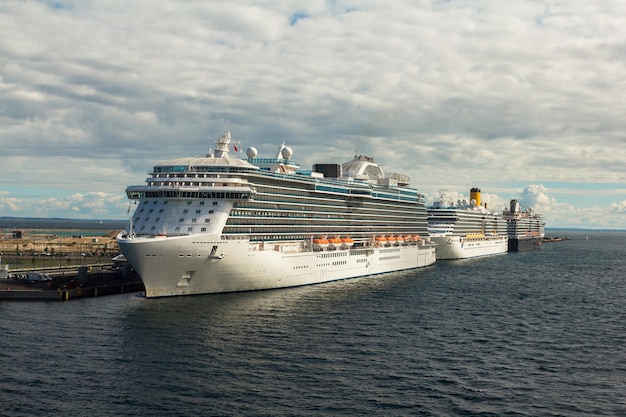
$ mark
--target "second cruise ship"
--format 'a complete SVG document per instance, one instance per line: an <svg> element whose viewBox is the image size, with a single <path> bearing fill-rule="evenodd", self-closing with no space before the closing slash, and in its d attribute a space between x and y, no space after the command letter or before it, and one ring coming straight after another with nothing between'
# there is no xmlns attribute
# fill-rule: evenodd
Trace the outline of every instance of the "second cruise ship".
<svg viewBox="0 0 626 417"><path fill-rule="evenodd" d="M508 246L507 223L499 213L487 209L486 205L481 205L480 189L472 188L470 192L470 202L465 200L453 202L446 191L441 191L439 196L432 206L428 208L428 227L431 238L437 245L436 254L437 259L458 259L498 254L507 252Z"/></svg>

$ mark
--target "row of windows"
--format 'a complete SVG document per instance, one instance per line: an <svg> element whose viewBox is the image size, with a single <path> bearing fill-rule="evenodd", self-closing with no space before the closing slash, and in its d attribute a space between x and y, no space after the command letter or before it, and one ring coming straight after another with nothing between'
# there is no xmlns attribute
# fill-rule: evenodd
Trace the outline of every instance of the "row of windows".
<svg viewBox="0 0 626 417"><path fill-rule="evenodd" d="M202 212L202 210L198 209L194 211L197 214L201 214ZM144 208L140 208L142 209L139 209L138 213L142 213L146 210ZM188 209L184 209L182 214L186 214L190 211ZM215 210L211 209L209 211L208 209L208 214L211 214L215 212L213 211ZM149 208L148 213L153 213L154 211L154 209L150 209ZM159 213L163 213L165 209L161 209L157 212Z"/></svg>
<svg viewBox="0 0 626 417"><path fill-rule="evenodd" d="M250 227L242 226L238 227L228 226L223 229L224 233L263 235L269 233L273 233L277 236L294 235L306 234L304 238L313 234L329 234L333 235L338 234L348 234L352 236L354 234L407 234L405 233L424 235L427 233L426 227L404 227L400 226L392 227L384 225L358 226L336 227L323 226L321 225L316 227L310 226L305 226L297 227L286 225L284 226L254 226Z"/></svg>
<svg viewBox="0 0 626 417"><path fill-rule="evenodd" d="M141 217L136 217L133 219L135 223L139 223L141 221ZM186 218L179 218L178 222L183 224L186 220ZM211 219L209 218L205 218L203 223L210 223ZM162 218L158 217L154 219L154 222L159 222ZM192 217L191 222L193 223L197 223L197 219ZM148 222L150 221L150 217L146 217L143 222Z"/></svg>
<svg viewBox="0 0 626 417"><path fill-rule="evenodd" d="M262 203L270 203L279 205L283 202L287 207L291 206L293 207L297 206L323 208L329 211L333 210L338 211L344 211L352 209L359 210L367 209L376 210L397 210L404 209L408 211L418 211L426 213L426 208L423 204L419 205L409 203L403 204L402 202L398 202L391 206L383 201L376 203L369 199L367 202L359 201L353 201L342 199L338 200L325 198L313 197L292 197L280 194L256 193L253 200ZM243 205L254 204L248 202Z"/></svg>
<svg viewBox="0 0 626 417"><path fill-rule="evenodd" d="M338 202L334 203L327 200L317 200L305 201L301 199L290 198L277 200L268 198L262 195L256 195L254 200L249 200L245 202L236 202L235 204L238 209L259 209L270 210L273 212L296 213L314 209L317 212L340 213L344 214L351 213L388 214L392 213L403 214L414 214L418 213L423 216L426 216L426 208L414 205L400 205L378 204L354 204L342 202Z"/></svg>
<svg viewBox="0 0 626 417"><path fill-rule="evenodd" d="M334 252L330 253L324 253L317 256L319 258L326 258L343 257L347 256L347 252Z"/></svg>
<svg viewBox="0 0 626 417"><path fill-rule="evenodd" d="M421 221L426 225L426 221L416 216L411 218L396 218L381 216L374 218L368 218L346 217L342 218L325 216L279 217L281 218L269 217L258 217L232 217L228 219L228 225L332 225L339 225L343 224L348 225L358 224L362 225L366 224L373 225L395 225L399 226L417 223Z"/></svg>
<svg viewBox="0 0 626 417"><path fill-rule="evenodd" d="M153 205L156 205L161 202L163 206L164 205L166 205L170 202L168 200L147 200L147 199L143 201L143 204L146 205L151 201ZM198 202L201 206L205 205L206 201L202 200ZM190 200L185 202L188 205L192 205L193 202L194 201ZM212 205L218 205L218 201L212 201Z"/></svg>
<svg viewBox="0 0 626 417"><path fill-rule="evenodd" d="M224 199L245 200L249 199L252 193L250 192L223 192L201 191L162 190L153 191L139 190L127 190L127 195L129 199L158 198L180 198L203 199Z"/></svg>
<svg viewBox="0 0 626 417"><path fill-rule="evenodd" d="M194 232L194 228L192 227L187 227L187 232L190 233ZM149 232L156 232L156 226L151 226L149 230L151 231ZM145 231L146 227L146 225L142 226L138 229L140 232ZM182 227L178 226L173 230L176 232L181 232L181 228ZM201 229L200 227L200 232L206 232L207 228L206 227L202 227Z"/></svg>
<svg viewBox="0 0 626 417"><path fill-rule="evenodd" d="M397 210L390 209L384 210L348 210L334 209L328 210L324 207L299 207L295 209L287 210L276 209L267 204L257 208L243 208L240 206L235 207L231 212L231 216L248 217L276 217L301 218L305 217L310 218L319 218L323 219L330 218L344 218L348 217L353 218L361 217L378 218L382 218L386 219L396 217L405 218L409 217L426 219L424 213L415 210L411 211Z"/></svg>
<svg viewBox="0 0 626 417"><path fill-rule="evenodd" d="M223 167L212 165L205 165L194 166L183 165L179 166L155 166L153 170L154 173L186 173L207 172L214 173L212 172L233 173L241 173L253 171L257 170L256 168L248 167L235 167L223 166ZM184 174L181 176L188 176L191 174Z"/></svg>

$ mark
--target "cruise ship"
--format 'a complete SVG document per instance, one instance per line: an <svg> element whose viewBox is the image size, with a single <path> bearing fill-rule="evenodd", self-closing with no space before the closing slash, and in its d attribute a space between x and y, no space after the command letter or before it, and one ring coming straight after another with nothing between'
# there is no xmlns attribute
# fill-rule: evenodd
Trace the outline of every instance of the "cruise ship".
<svg viewBox="0 0 626 417"><path fill-rule="evenodd" d="M512 199L509 204L509 208L503 211L503 217L507 222L507 229L509 238L508 243L508 251L520 251L529 250L534 248L541 244L545 235L544 227L545 223L541 214L535 213L533 209L529 207L522 211L518 199Z"/></svg>
<svg viewBox="0 0 626 417"><path fill-rule="evenodd" d="M470 192L470 203L465 200L453 202L446 191L441 191L433 206L427 209L428 217L428 229L432 240L437 244L436 259L459 259L498 254L507 252L508 246L507 224L500 214L487 209L487 205L481 205L480 189L472 188Z"/></svg>
<svg viewBox="0 0 626 417"><path fill-rule="evenodd" d="M215 148L200 156L173 159L155 165L144 185L131 185L126 188L127 197L137 205L126 229L118 234L117 239L122 253L144 282L147 297L156 297L268 289L305 285L429 266L436 261L435 245L429 240L426 208L423 195L409 185L409 178L402 174L386 174L373 158L361 155L344 164L315 164L311 170L302 169L292 160L293 150L284 144L280 145L275 157L261 158L253 147L247 149L244 157L240 157L235 143L228 132L216 140Z"/></svg>

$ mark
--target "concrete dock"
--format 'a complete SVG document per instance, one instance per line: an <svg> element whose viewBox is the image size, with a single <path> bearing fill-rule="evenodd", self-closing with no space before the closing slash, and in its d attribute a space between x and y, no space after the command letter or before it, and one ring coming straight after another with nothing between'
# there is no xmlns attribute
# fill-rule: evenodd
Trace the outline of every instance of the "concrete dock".
<svg viewBox="0 0 626 417"><path fill-rule="evenodd" d="M80 269L74 273L68 273L61 276L51 276L51 280L40 282L30 282L25 278L0 279L0 300L67 300L84 297L92 297L132 292L141 292L145 291L143 284L139 278L133 273L123 273L119 271L104 270L90 271Z"/></svg>

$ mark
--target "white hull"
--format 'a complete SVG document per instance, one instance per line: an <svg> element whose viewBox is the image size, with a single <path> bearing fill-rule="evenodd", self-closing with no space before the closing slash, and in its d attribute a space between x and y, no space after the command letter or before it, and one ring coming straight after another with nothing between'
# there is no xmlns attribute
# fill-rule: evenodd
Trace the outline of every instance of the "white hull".
<svg viewBox="0 0 626 417"><path fill-rule="evenodd" d="M435 245L422 242L418 244L392 247L363 247L340 250L310 251L305 242L275 243L250 243L247 239L223 240L220 235L197 235L161 238L126 238L119 235L118 242L123 253L144 282L147 297L155 297L257 290L306 285L427 266L436 262Z"/></svg>
<svg viewBox="0 0 626 417"><path fill-rule="evenodd" d="M441 260L462 259L467 258L494 255L508 252L508 237L502 237L468 239L457 236L440 236L438 237L431 237L431 240L437 244L436 255L436 259Z"/></svg>

